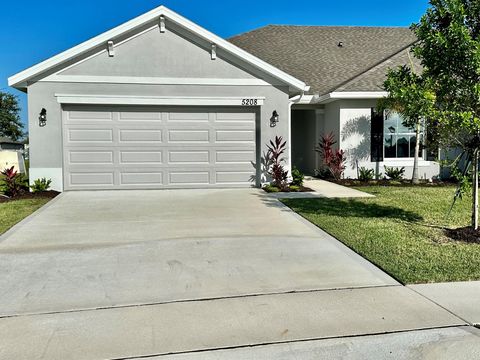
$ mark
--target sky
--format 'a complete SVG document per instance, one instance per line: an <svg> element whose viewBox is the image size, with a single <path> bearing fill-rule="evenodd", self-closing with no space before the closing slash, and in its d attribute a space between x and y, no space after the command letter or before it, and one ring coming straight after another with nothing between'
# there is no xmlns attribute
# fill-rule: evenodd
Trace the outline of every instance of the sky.
<svg viewBox="0 0 480 360"><path fill-rule="evenodd" d="M8 87L7 78L12 75L146 12L160 5L164 5L219 36L225 38L270 24L317 25L397 26L408 26L419 19L428 7L428 0L304 0L300 2L277 0L212 1L174 0L53 0L46 1L29 0L18 0L14 1L3 1L0 12L0 91L9 92L19 96L22 122L27 123L27 98L24 93Z"/></svg>

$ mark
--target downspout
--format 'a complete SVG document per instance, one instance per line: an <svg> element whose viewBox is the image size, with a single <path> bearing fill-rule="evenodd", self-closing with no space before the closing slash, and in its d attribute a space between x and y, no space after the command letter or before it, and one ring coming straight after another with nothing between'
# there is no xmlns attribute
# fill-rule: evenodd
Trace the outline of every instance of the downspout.
<svg viewBox="0 0 480 360"><path fill-rule="evenodd" d="M289 178L291 178L292 162L292 136L291 131L292 127L291 120L292 120L291 115L291 106L297 103L301 100L305 93L306 90L307 92L310 88L311 87L307 86L302 90L301 94L289 98L288 111L288 145L289 143L288 150L288 160L287 169L289 173Z"/></svg>

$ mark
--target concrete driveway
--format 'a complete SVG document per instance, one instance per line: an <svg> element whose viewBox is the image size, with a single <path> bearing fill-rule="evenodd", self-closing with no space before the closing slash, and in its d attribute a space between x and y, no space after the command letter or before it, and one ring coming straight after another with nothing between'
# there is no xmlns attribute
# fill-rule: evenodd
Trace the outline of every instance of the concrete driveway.
<svg viewBox="0 0 480 360"><path fill-rule="evenodd" d="M463 330L464 321L413 291L403 286L371 264L260 190L235 190L106 191L65 193L2 237L0 243L0 358L52 359L131 359L181 353L183 359L252 358L256 357L278 359L284 343L289 349L300 341L310 340L315 342L295 345L306 355L302 359L324 349L322 339L389 333L392 344L402 342L394 334L407 331L426 332L418 346L460 338L468 344L479 339L477 332ZM404 337L410 347L413 355L418 350ZM219 349L231 349L229 354L219 353Z"/></svg>

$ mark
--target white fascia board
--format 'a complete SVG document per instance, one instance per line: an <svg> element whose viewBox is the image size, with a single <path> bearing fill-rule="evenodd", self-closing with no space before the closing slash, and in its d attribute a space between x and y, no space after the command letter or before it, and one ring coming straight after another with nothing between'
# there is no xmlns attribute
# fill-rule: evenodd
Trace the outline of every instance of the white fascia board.
<svg viewBox="0 0 480 360"><path fill-rule="evenodd" d="M56 94L55 95L59 104L79 104L102 105L149 105L192 106L244 106L243 102L247 97L195 97L155 96L133 96L111 95ZM265 97L248 97L248 100L255 100L256 105L247 105L250 106L260 106L264 104Z"/></svg>
<svg viewBox="0 0 480 360"><path fill-rule="evenodd" d="M331 102L338 100L347 99L376 99L383 98L388 96L388 92L382 91L373 92L368 92L362 91L364 92L332 92L328 94L319 97L316 103L323 103L323 104Z"/></svg>
<svg viewBox="0 0 480 360"><path fill-rule="evenodd" d="M271 84L261 79L257 79L253 78L249 79L233 78L229 79L223 78L170 78L152 77L118 76L95 76L73 75L56 75L50 75L38 81L41 82L52 82L75 83L94 83L117 84L140 84L163 85L204 85L235 86L266 86Z"/></svg>
<svg viewBox="0 0 480 360"><path fill-rule="evenodd" d="M192 32L201 38L215 44L224 51L228 52L287 84L293 88L302 91L306 89L307 85L302 81L282 71L210 32L162 5L113 29L106 32L46 60L8 78L8 85L19 88L25 87L26 83L29 79L84 53L125 33L133 30L163 15L166 18L174 22Z"/></svg>

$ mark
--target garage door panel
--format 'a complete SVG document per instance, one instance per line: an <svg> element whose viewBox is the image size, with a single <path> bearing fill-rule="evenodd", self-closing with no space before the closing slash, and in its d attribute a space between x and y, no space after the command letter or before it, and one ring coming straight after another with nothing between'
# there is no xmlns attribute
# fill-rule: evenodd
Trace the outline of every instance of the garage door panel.
<svg viewBox="0 0 480 360"><path fill-rule="evenodd" d="M210 137L209 130L169 130L168 135L168 143L210 143Z"/></svg>
<svg viewBox="0 0 480 360"><path fill-rule="evenodd" d="M216 171L216 183L219 184L242 184L246 182L252 181L252 172L250 171Z"/></svg>
<svg viewBox="0 0 480 360"><path fill-rule="evenodd" d="M144 142L153 143L162 143L162 131L159 129L119 129L119 142L127 142L146 143Z"/></svg>
<svg viewBox="0 0 480 360"><path fill-rule="evenodd" d="M114 161L114 152L109 150L102 150L98 151L90 150L92 151L77 150L73 150L68 153L69 157L69 164L75 165L79 165L100 164L106 165L110 164L113 165Z"/></svg>
<svg viewBox="0 0 480 360"><path fill-rule="evenodd" d="M120 185L163 185L163 171L139 171L137 172L120 172Z"/></svg>
<svg viewBox="0 0 480 360"><path fill-rule="evenodd" d="M85 107L77 107L70 111L66 111L64 126L64 157L65 189L118 189L155 188L185 188L225 186L251 186L255 171L254 164L256 155L255 138L255 127L256 115L249 110L237 109L222 110L194 108L171 109L158 107L152 108L105 107L91 111Z"/></svg>
<svg viewBox="0 0 480 360"><path fill-rule="evenodd" d="M69 180L70 178L69 184L72 186L114 186L114 172L73 172L69 174Z"/></svg>
<svg viewBox="0 0 480 360"><path fill-rule="evenodd" d="M168 150L168 163L172 165L175 164L210 164L210 152L207 150L197 150L191 149L193 150Z"/></svg>
<svg viewBox="0 0 480 360"><path fill-rule="evenodd" d="M193 186L198 185L210 185L210 171L176 171L174 170L169 172L169 181L170 185L189 185Z"/></svg>
<svg viewBox="0 0 480 360"><path fill-rule="evenodd" d="M110 143L113 142L113 129L69 129L67 134L68 142L106 142Z"/></svg>
<svg viewBox="0 0 480 360"><path fill-rule="evenodd" d="M246 142L255 143L255 131L251 130L216 130L216 142Z"/></svg>
<svg viewBox="0 0 480 360"><path fill-rule="evenodd" d="M162 164L163 160L163 152L160 150L153 150L149 151L143 150L124 150L126 151L119 150L119 165L128 164Z"/></svg>
<svg viewBox="0 0 480 360"><path fill-rule="evenodd" d="M131 121L133 123L139 123L143 122L150 123L162 123L162 113L158 112L138 111L133 111L129 112L119 112L119 122L127 122Z"/></svg>

